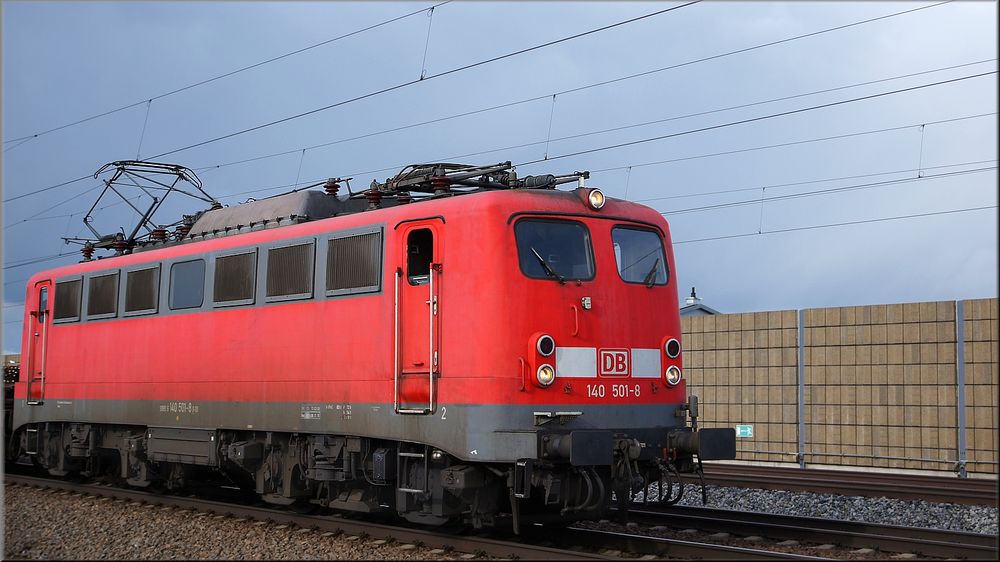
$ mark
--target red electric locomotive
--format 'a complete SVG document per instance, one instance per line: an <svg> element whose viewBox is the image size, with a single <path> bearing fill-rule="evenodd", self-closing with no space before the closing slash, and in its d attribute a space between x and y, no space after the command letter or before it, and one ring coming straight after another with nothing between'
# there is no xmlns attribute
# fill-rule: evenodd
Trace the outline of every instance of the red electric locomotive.
<svg viewBox="0 0 1000 562"><path fill-rule="evenodd" d="M489 167L437 164L413 166L364 192L338 196L339 183L328 181L327 192L302 191L202 213L172 239L119 250L120 255L52 269L33 276L27 286L22 373L16 389L7 459L28 455L52 474L111 474L132 485L177 487L194 478L220 477L255 491L270 503L319 505L354 511L396 513L410 520L434 524L460 520L478 527L512 515L513 522L601 518L615 490L620 501L654 481L678 483L680 472L698 471L701 459L735 458L733 429L697 429L697 400L685 396L674 263L667 222L655 210L583 186L587 174L517 177L509 162ZM579 180L572 192L554 187Z"/></svg>

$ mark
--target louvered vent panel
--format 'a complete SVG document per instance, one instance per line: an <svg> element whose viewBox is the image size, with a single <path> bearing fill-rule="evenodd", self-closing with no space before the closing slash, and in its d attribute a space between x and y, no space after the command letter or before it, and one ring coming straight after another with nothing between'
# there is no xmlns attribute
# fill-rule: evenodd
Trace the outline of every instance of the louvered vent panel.
<svg viewBox="0 0 1000 562"><path fill-rule="evenodd" d="M381 232L376 232L329 240L328 244L326 282L326 290L338 290L377 287L380 279L382 262L381 249Z"/></svg>
<svg viewBox="0 0 1000 562"><path fill-rule="evenodd" d="M254 290L254 278L256 263L256 254L252 252L216 258L214 285L214 302L222 302L243 301L252 299Z"/></svg>
<svg viewBox="0 0 1000 562"><path fill-rule="evenodd" d="M81 286L82 281L78 279L70 281L60 282L56 284L54 319L62 319L77 318L80 313Z"/></svg>
<svg viewBox="0 0 1000 562"><path fill-rule="evenodd" d="M132 312L157 309L159 267L127 272L126 277L126 288L125 311Z"/></svg>
<svg viewBox="0 0 1000 562"><path fill-rule="evenodd" d="M304 295L311 294L312 290L313 264L313 243L278 248L268 249L267 278L267 297L273 297Z"/></svg>
<svg viewBox="0 0 1000 562"><path fill-rule="evenodd" d="M110 314L117 312L117 301L118 273L112 274L92 277L89 281L88 308L87 312L88 316Z"/></svg>

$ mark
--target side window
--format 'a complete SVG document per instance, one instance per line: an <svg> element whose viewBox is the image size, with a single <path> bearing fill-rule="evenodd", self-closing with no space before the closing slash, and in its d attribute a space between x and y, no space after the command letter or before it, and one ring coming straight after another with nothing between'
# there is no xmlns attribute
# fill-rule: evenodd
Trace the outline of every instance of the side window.
<svg viewBox="0 0 1000 562"><path fill-rule="evenodd" d="M118 296L118 283L119 275L117 271L113 273L94 276L89 278L88 285L88 301L87 314L88 318L105 318L115 316L117 312Z"/></svg>
<svg viewBox="0 0 1000 562"><path fill-rule="evenodd" d="M205 272L205 261L200 259L190 261L174 263L171 267L170 274L170 282L168 303L171 310L199 307L203 304Z"/></svg>
<svg viewBox="0 0 1000 562"><path fill-rule="evenodd" d="M125 313L148 313L157 311L160 266L155 267L136 270L126 272L125 303Z"/></svg>
<svg viewBox="0 0 1000 562"><path fill-rule="evenodd" d="M418 285L427 283L429 278L430 266L433 261L433 232L429 229L418 229L410 232L407 237L407 277L410 285Z"/></svg>
<svg viewBox="0 0 1000 562"><path fill-rule="evenodd" d="M382 270L382 236L381 231L329 239L327 249L326 276L326 292L334 292L339 294L379 290Z"/></svg>
<svg viewBox="0 0 1000 562"><path fill-rule="evenodd" d="M218 257L215 262L213 301L218 304L251 304L254 300L256 265L256 251L252 251L238 254Z"/></svg>
<svg viewBox="0 0 1000 562"><path fill-rule="evenodd" d="M286 300L298 298L308 298L312 295L314 242L276 248L268 249L266 280L266 295L269 300Z"/></svg>
<svg viewBox="0 0 1000 562"><path fill-rule="evenodd" d="M72 321L79 320L81 304L81 295L82 279L75 279L75 280L59 282L56 283L54 320L59 321Z"/></svg>

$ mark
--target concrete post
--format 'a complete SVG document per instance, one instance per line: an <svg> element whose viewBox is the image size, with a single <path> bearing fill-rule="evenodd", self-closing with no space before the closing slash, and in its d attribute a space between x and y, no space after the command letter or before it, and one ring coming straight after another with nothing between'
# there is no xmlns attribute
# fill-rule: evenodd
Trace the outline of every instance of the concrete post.
<svg viewBox="0 0 1000 562"><path fill-rule="evenodd" d="M798 345L797 356L797 374L798 396L797 412L798 430L798 447L797 458L800 468L806 468L805 455L805 430L804 407L805 398L804 385L805 374L804 369L804 311L800 308L797 312L797 341Z"/></svg>
<svg viewBox="0 0 1000 562"><path fill-rule="evenodd" d="M958 454L957 473L960 478L967 478L967 450L965 386L964 330L964 301L957 300L955 305L956 353L957 410Z"/></svg>

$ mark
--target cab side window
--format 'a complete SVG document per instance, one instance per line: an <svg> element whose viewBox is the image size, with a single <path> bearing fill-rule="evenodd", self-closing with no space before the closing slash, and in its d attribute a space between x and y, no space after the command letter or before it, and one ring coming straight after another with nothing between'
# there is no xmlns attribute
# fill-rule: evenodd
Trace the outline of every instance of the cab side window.
<svg viewBox="0 0 1000 562"><path fill-rule="evenodd" d="M407 238L407 275L410 285L418 285L427 283L429 278L430 266L433 261L433 232L429 229L418 229L410 232Z"/></svg>

